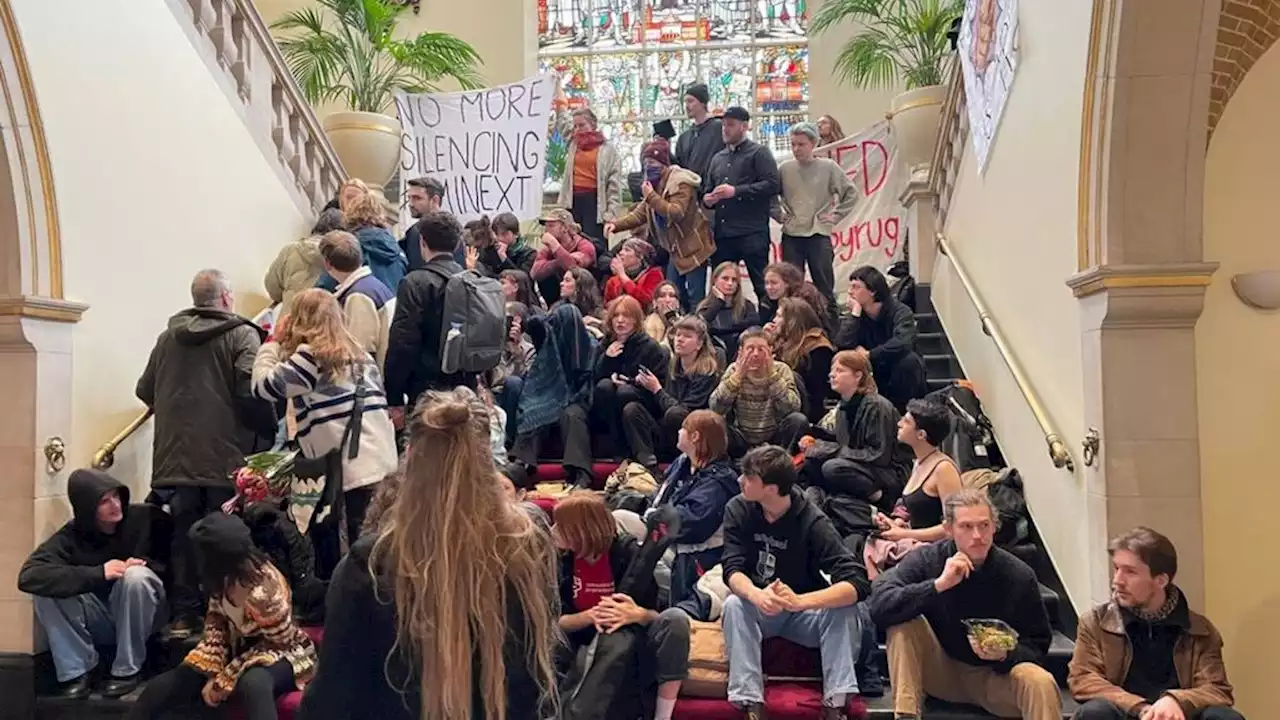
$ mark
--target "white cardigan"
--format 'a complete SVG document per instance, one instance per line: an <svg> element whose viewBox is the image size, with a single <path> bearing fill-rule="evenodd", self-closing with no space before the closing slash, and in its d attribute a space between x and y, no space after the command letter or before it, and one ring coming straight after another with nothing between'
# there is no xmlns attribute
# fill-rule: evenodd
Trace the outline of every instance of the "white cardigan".
<svg viewBox="0 0 1280 720"><path fill-rule="evenodd" d="M317 458L340 446L352 414L356 385L352 377L336 381L322 376L307 345L301 345L291 357L283 360L280 345L273 341L261 345L255 359L252 379L255 396L266 400L277 401L292 397L297 408L297 441L304 457ZM347 491L377 483L397 469L398 461L394 431L388 410L381 377L375 364L371 361L362 364L365 388L358 456L350 460L343 451L343 490Z"/></svg>

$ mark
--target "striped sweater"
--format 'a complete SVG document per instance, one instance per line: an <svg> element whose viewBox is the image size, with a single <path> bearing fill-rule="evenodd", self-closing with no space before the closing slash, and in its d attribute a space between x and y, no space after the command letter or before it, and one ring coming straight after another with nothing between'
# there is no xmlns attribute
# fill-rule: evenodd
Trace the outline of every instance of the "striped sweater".
<svg viewBox="0 0 1280 720"><path fill-rule="evenodd" d="M801 409L801 401L793 371L784 362L774 360L765 379L758 381L739 371L737 362L730 365L723 374L720 384L712 394L709 403L710 409L726 417L741 433L748 445L752 446L770 442L782 420L788 415Z"/></svg>
<svg viewBox="0 0 1280 720"><path fill-rule="evenodd" d="M263 344L256 355L253 371L253 389L256 396L271 401L293 398L297 409L297 440L302 454L308 458L317 458L339 447L351 417L355 398L355 381L349 377L336 380L321 373L307 345L301 345L290 358L283 359L280 345L274 341ZM393 429L380 375L373 361L361 364L365 394L358 457L350 459L343 453L343 490L350 490L376 483L397 469L398 460Z"/></svg>

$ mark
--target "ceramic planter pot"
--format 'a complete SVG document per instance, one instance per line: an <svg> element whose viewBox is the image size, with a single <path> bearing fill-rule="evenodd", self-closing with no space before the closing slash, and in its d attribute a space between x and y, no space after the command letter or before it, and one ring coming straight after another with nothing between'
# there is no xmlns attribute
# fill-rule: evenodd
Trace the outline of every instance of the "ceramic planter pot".
<svg viewBox="0 0 1280 720"><path fill-rule="evenodd" d="M928 165L932 160L936 145L941 109L946 99L947 85L936 85L918 88L899 94L893 99L888 116L891 122L899 150L909 170L914 171L920 167Z"/></svg>
<svg viewBox="0 0 1280 720"><path fill-rule="evenodd" d="M396 118L376 113L352 111L331 113L322 119L321 124L344 168L350 176L363 180L372 187L383 187L393 175L401 154L401 126Z"/></svg>

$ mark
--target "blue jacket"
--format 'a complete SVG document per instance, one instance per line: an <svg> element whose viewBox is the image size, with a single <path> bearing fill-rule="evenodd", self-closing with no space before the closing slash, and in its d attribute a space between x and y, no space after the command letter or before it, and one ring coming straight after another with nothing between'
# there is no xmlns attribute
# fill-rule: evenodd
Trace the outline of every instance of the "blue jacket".
<svg viewBox="0 0 1280 720"><path fill-rule="evenodd" d="M384 228L375 226L364 226L353 232L360 244L364 259L364 264L369 267L375 277L381 281L394 293L408 270L408 263L397 242L390 232ZM316 286L332 292L337 286L336 281L326 273L322 273Z"/></svg>
<svg viewBox="0 0 1280 720"><path fill-rule="evenodd" d="M708 542L722 525L725 508L730 499L739 494L738 475L727 459L716 460L709 465L694 471L689 456L682 454L669 466L664 482L655 495L653 506L671 505L676 511L681 519L679 531L673 538L674 543L682 545L694 545Z"/></svg>

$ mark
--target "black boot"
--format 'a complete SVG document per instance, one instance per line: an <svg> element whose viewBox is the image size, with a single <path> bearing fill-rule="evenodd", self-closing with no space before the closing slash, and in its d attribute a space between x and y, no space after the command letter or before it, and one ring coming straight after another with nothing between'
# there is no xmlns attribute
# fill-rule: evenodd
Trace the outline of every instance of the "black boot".
<svg viewBox="0 0 1280 720"><path fill-rule="evenodd" d="M105 698L120 698L132 692L140 685L141 673L136 673L132 675L124 677L111 677L103 688L102 693Z"/></svg>
<svg viewBox="0 0 1280 720"><path fill-rule="evenodd" d="M92 673L87 673L62 684L59 691L58 696L65 700L81 700L86 698L90 695L91 689L91 677Z"/></svg>

